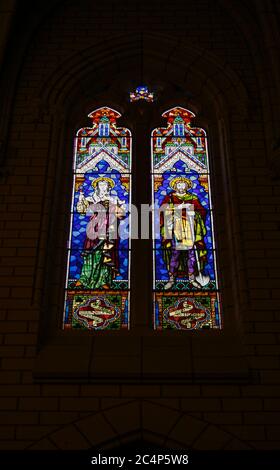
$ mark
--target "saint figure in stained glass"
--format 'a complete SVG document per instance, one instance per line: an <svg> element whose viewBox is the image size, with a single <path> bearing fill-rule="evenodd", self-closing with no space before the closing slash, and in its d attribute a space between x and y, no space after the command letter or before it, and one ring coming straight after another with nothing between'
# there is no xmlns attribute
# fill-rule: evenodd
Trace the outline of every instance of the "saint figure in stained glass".
<svg viewBox="0 0 280 470"><path fill-rule="evenodd" d="M205 219L206 211L201 204L197 196L188 192L188 189L192 187L192 183L190 179L180 176L172 179L169 184L172 191L163 198L162 207L165 207L165 212L161 211L161 227L163 252L168 270L169 279L165 287L166 290L172 287L179 272L186 273L191 284L196 287L201 287L201 283L206 284L210 277L204 277L202 273L207 259L207 253L204 238L206 234ZM164 214L168 219L167 224L164 224Z"/></svg>
<svg viewBox="0 0 280 470"><path fill-rule="evenodd" d="M154 212L153 216L154 250L153 254L154 270L154 329L179 329L183 330L221 328L220 301L216 265L216 257L213 224L213 212L210 185L210 177L206 133L204 129L192 126L193 112L178 106L166 111L162 116L167 119L167 126L154 129L152 133L152 179Z"/></svg>
<svg viewBox="0 0 280 470"><path fill-rule="evenodd" d="M109 330L116 330L129 327L130 261L130 241L128 236L119 236L130 230L131 142L131 133L127 128L117 127L116 120L122 115L109 107L101 107L88 115L92 120L92 126L79 129L76 135L74 147L73 182L73 193L68 246L68 258L65 295L64 328L70 329Z"/></svg>
<svg viewBox="0 0 280 470"><path fill-rule="evenodd" d="M118 196L111 196L111 190L115 184L111 178L105 177L100 177L93 180L92 185L95 190L90 196L86 197L81 189L77 206L77 211L82 214L86 213L90 214L90 219L88 224L82 253L83 259L83 265L80 276L75 286L82 286L86 288L100 288L107 289L112 286L112 280L118 272L119 263L118 254L118 234L116 221L126 213L121 209L125 202L120 200Z"/></svg>

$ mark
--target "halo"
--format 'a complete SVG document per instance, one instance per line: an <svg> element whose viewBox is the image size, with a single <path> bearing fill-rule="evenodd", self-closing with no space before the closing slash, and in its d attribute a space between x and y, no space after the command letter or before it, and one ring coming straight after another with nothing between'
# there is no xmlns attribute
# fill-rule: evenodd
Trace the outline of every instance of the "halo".
<svg viewBox="0 0 280 470"><path fill-rule="evenodd" d="M169 184L169 186L173 189L175 189L176 184L180 182L185 182L187 186L188 189L192 187L193 185L193 184L190 179L186 178L187 177L179 176L181 177L176 177L171 180Z"/></svg>
<svg viewBox="0 0 280 470"><path fill-rule="evenodd" d="M107 177L100 177L96 178L96 179L91 182L93 183L91 183L94 188L96 188L96 187L98 183L98 182L102 181L106 181L109 185L111 188L112 189L115 185L114 181L111 178Z"/></svg>

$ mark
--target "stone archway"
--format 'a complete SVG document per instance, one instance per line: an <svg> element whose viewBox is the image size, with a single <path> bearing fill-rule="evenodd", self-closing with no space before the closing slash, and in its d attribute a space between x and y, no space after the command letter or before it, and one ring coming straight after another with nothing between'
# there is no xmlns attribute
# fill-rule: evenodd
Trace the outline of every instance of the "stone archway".
<svg viewBox="0 0 280 470"><path fill-rule="evenodd" d="M138 68L139 57L141 56L140 35L125 34L112 37L110 43L97 43L83 49L83 54L76 53L64 60L48 74L37 88L30 106L32 117L36 122L44 118L50 127L49 141L48 174L44 188L44 200L47 201L50 193L52 200L51 206L56 208L62 199L61 188L57 184L62 172L69 171L70 165L64 159L65 154L71 155L72 149L69 144L73 129L79 128L86 110L90 111L89 104L93 99L95 108L105 103L117 109L114 102L115 96L114 79L123 85L120 93L124 93L126 83L126 70ZM212 154L222 154L221 158L217 159L215 175L220 172L224 190L234 206L233 187L224 173L233 174L233 160L228 157L225 142L220 142L222 133L225 141L230 139L227 130L228 115L234 115L237 120L245 116L248 110L248 98L246 89L237 74L222 60L204 48L175 40L167 34L143 33L145 63L151 77L162 77L168 93L171 81L180 90L172 99L171 105L176 105L177 100L184 106L187 99L180 91L187 87L196 105L200 109L202 118L194 124L202 128L206 122L211 126L212 146ZM60 217L60 222L54 223L56 232L47 236L40 235L37 267L41 264L45 266L45 279L49 279L42 288L40 276L35 275L34 288L34 297L40 306L44 297L48 304L50 289L53 296L61 296L60 285L50 287L52 281L50 257L45 257L45 247L57 247L57 233L64 233L64 223ZM108 73L113 83L112 88L98 93L87 94L86 90L91 90L90 83L93 82L98 88ZM243 262L241 254L234 253L231 257L234 271L239 272ZM236 284L243 283L242 276L234 276ZM50 228L50 219L48 213L43 223ZM237 217L231 217L237 227L240 223ZM53 324L55 323L59 312L54 312ZM50 312L49 306L44 306L43 311ZM237 288L238 292L244 292L245 288ZM66 186L64 197L69 197ZM49 322L50 317L47 313L45 322ZM64 256L60 249L58 256ZM164 101L166 110L169 104ZM158 123L159 111L155 123ZM228 239L232 240L232 236L228 234ZM165 53L161 52L163 44ZM172 88L170 95L175 94ZM228 304L234 304L231 299ZM128 121L125 125L130 128ZM236 228L237 234L241 230ZM186 58L182 63L182 57ZM226 162L221 165L222 160Z"/></svg>
<svg viewBox="0 0 280 470"><path fill-rule="evenodd" d="M60 428L28 447L31 450L76 450L97 449L103 451L112 449L123 448L127 445L131 446L135 442L145 442L161 448L172 449L205 450L248 450L253 449L237 437L220 427L182 411L158 404L149 400L132 400L78 419L67 425Z"/></svg>

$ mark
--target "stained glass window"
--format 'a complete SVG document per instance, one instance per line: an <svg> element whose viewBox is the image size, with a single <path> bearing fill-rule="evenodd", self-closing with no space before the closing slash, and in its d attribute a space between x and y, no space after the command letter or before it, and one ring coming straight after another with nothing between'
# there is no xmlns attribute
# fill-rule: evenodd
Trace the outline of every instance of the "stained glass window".
<svg viewBox="0 0 280 470"><path fill-rule="evenodd" d="M220 302L216 266L216 259L213 226L213 212L211 198L206 132L202 128L192 127L191 122L195 115L190 111L181 107L176 107L166 111L162 116L167 119L167 126L154 129L151 137L152 153L152 185L154 209L153 216L154 314L154 328L158 330L165 329L179 329L184 330L221 328Z"/></svg>
<svg viewBox="0 0 280 470"><path fill-rule="evenodd" d="M131 164L131 134L129 130L116 125L116 121L121 115L116 111L107 107L101 107L88 115L92 120L92 127L81 128L76 135L74 147L73 182L73 191L70 229L68 245L68 259L65 294L64 329L109 330L117 330L129 327L129 290L130 268L130 242L129 238L130 226L129 212L130 204Z"/></svg>
<svg viewBox="0 0 280 470"><path fill-rule="evenodd" d="M147 86L138 86L135 91L131 92L130 93L130 101L133 102L140 100L144 100L148 102L153 102L154 98L154 93L149 91Z"/></svg>

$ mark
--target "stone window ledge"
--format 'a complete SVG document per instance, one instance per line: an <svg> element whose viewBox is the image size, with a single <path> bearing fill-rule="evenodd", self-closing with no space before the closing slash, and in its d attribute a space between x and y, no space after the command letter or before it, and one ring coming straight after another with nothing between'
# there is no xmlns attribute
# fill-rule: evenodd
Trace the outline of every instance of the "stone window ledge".
<svg viewBox="0 0 280 470"><path fill-rule="evenodd" d="M152 332L143 334L125 331L116 333L107 332L90 337L88 333L72 332L60 332L43 345L38 354L33 373L35 381L42 382L72 381L113 382L138 382L198 382L202 381L213 382L248 382L250 373L244 352L239 338L222 331L172 332Z"/></svg>

